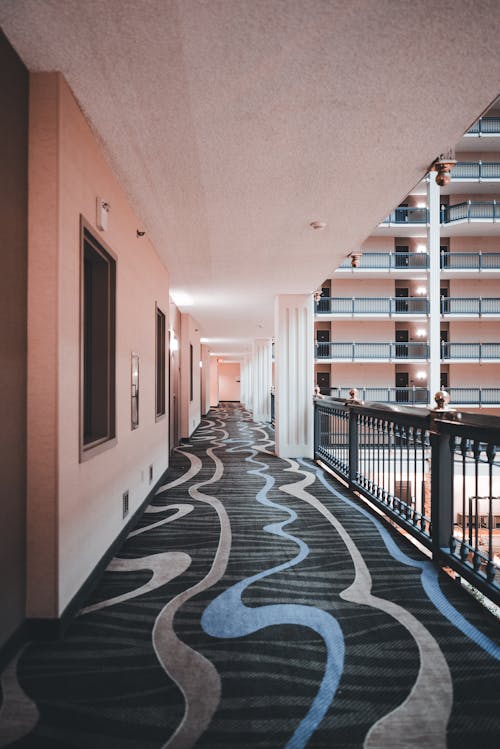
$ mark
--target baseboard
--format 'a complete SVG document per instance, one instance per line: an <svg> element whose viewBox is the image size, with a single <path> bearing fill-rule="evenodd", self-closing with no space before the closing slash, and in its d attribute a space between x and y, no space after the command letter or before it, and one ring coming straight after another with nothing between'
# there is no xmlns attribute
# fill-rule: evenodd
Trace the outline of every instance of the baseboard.
<svg viewBox="0 0 500 749"><path fill-rule="evenodd" d="M165 471L161 476L104 554L58 618L28 618L0 650L0 668L8 662L24 643L30 640L54 640L62 638L70 625L92 591L111 560L115 556L137 519L154 496L156 491L161 484Z"/></svg>

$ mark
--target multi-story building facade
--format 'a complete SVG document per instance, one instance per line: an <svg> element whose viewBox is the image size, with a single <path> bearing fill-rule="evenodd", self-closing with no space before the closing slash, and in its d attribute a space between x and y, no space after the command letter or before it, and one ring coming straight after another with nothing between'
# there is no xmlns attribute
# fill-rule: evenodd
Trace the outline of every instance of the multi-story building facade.
<svg viewBox="0 0 500 749"><path fill-rule="evenodd" d="M456 161L449 184L439 188L432 172L376 228L371 236L322 284L321 297L316 303L315 330L315 378L323 393L343 397L355 386L363 400L423 404L432 403L435 391L442 387L449 392L452 405L469 409L487 408L490 413L500 412L500 105L500 100L468 131L456 146Z"/></svg>

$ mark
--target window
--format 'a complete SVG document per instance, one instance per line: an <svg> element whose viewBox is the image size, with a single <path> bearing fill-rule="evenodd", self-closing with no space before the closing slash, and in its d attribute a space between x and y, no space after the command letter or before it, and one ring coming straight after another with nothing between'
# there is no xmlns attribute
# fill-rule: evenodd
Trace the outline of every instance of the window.
<svg viewBox="0 0 500 749"><path fill-rule="evenodd" d="M166 413L165 380L165 350L166 334L165 315L157 306L156 309L156 419L162 416Z"/></svg>
<svg viewBox="0 0 500 749"><path fill-rule="evenodd" d="M115 438L115 305L116 283L116 262L109 252L95 238L82 221L81 282L81 355L82 363L81 386L81 455L85 454L90 455L90 451Z"/></svg>

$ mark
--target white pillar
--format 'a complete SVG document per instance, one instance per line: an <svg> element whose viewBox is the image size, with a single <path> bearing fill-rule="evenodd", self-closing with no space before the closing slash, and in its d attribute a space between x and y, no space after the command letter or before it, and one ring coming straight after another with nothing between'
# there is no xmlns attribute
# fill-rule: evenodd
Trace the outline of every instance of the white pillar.
<svg viewBox="0 0 500 749"><path fill-rule="evenodd" d="M209 349L207 344L202 344L201 347L201 404L201 411L202 415L207 414L210 409L210 384L211 374Z"/></svg>
<svg viewBox="0 0 500 749"><path fill-rule="evenodd" d="M429 259L428 284L429 312L429 337L430 361L428 382L431 408L434 404L434 395L440 388L441 351L440 334L441 311L440 306L440 190L435 180L435 174L431 172L428 178L428 198L429 220L427 234L427 240Z"/></svg>
<svg viewBox="0 0 500 749"><path fill-rule="evenodd" d="M281 295L276 298L275 307L275 339L276 394L275 407L276 429L276 454L281 457L313 457L314 442L313 425L314 320L312 293L299 295Z"/></svg>
<svg viewBox="0 0 500 749"><path fill-rule="evenodd" d="M255 421L264 421L269 422L271 417L270 410L270 393L272 381L271 339L255 339L253 347L253 356L252 361L253 367L253 381L252 385L253 395L253 417Z"/></svg>
<svg viewBox="0 0 500 749"><path fill-rule="evenodd" d="M248 358L246 355L242 357L240 367L240 383L241 387L240 394L240 401L242 405L246 408L248 399Z"/></svg>

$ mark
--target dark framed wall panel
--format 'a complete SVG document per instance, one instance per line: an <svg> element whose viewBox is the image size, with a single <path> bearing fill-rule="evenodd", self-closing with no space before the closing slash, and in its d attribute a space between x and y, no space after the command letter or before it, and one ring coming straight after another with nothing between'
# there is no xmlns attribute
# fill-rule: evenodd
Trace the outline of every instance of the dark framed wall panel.
<svg viewBox="0 0 500 749"><path fill-rule="evenodd" d="M25 620L26 578L26 393L27 369L27 206L29 76L27 70L0 30L0 89L2 93L2 112L0 118L0 222L2 229L2 266L0 276L0 290L2 301L2 323L0 327L0 355L2 362L0 381L3 395L0 434L0 470L2 482L0 508L0 650Z"/></svg>
<svg viewBox="0 0 500 749"><path fill-rule="evenodd" d="M116 430L115 420L116 404L116 379L115 375L116 361L115 347L116 331L116 259L112 252L95 233L82 216L81 221L81 308L80 341L81 363L80 386L80 459L85 460L115 444Z"/></svg>

